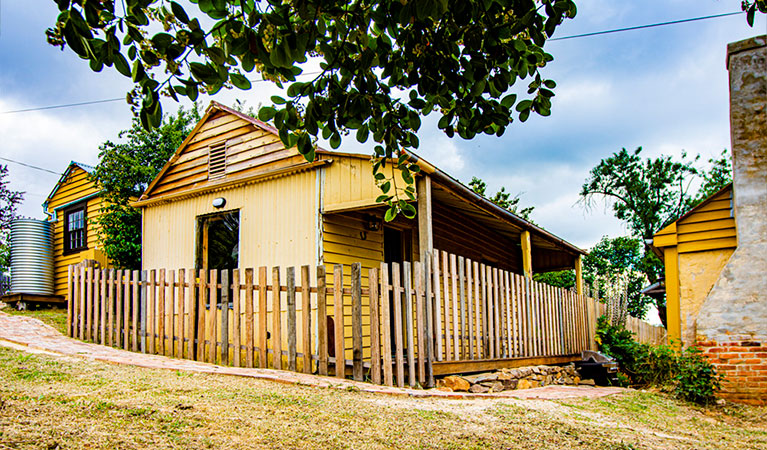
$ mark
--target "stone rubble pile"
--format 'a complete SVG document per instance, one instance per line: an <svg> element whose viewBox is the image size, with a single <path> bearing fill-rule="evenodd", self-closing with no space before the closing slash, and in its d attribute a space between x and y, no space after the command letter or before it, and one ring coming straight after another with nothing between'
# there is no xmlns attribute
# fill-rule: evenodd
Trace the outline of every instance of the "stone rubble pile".
<svg viewBox="0 0 767 450"><path fill-rule="evenodd" d="M447 391L481 393L488 393L501 392L506 390L525 389L554 385L568 385L572 386L585 385L594 385L594 380L582 380L572 364L564 367L554 366L536 366L508 369L502 369L498 371L465 376L450 376L437 380L437 389Z"/></svg>

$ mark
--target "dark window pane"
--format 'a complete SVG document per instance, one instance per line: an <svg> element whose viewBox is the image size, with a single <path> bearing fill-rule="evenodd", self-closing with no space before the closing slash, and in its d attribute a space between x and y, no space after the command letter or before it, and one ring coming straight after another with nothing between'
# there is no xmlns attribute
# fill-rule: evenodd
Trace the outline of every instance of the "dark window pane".
<svg viewBox="0 0 767 450"><path fill-rule="evenodd" d="M85 212L84 207L67 212L65 216L65 250L75 250L84 248L86 244L85 227Z"/></svg>

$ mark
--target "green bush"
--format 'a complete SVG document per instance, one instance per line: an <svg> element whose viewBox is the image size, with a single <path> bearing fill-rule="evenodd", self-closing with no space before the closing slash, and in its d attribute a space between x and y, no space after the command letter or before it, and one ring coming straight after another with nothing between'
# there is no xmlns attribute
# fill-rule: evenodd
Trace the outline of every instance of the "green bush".
<svg viewBox="0 0 767 450"><path fill-rule="evenodd" d="M637 387L657 387L672 393L681 399L700 404L707 404L714 400L715 393L719 390L722 377L716 373L715 369L696 346L682 351L667 345L652 345L640 343L634 340L633 333L622 327L609 324L607 318L603 316L598 319L596 340L600 351L614 358L618 362L622 372L628 380L627 385Z"/></svg>
<svg viewBox="0 0 767 450"><path fill-rule="evenodd" d="M700 404L708 404L715 400L715 393L721 389L722 376L716 373L715 369L712 365L697 347L689 347L683 353L678 362L675 377L674 394L679 397L688 401Z"/></svg>

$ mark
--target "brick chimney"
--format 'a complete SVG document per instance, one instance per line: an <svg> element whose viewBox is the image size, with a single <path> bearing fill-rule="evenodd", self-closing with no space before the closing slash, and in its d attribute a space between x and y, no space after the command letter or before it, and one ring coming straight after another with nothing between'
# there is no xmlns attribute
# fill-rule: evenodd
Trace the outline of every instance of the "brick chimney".
<svg viewBox="0 0 767 450"><path fill-rule="evenodd" d="M701 308L697 321L698 344L704 349L727 379L724 391L725 397L749 403L767 404L767 35L728 44L728 62L730 84L730 120L733 169L734 207L737 232L737 248L724 268Z"/></svg>

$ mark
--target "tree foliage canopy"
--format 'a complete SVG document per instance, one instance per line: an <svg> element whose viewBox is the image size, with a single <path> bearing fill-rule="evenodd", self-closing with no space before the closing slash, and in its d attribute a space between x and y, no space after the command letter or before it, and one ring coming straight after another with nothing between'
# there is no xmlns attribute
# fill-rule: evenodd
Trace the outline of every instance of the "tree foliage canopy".
<svg viewBox="0 0 767 450"><path fill-rule="evenodd" d="M610 238L605 235L590 251L584 259L584 281L600 291L604 290L608 284L620 285L625 288L628 300L628 313L632 316L642 319L646 317L649 308L653 303L653 299L640 293L647 284L648 278L645 273L646 269L646 264L642 241L634 237L622 237Z"/></svg>
<svg viewBox="0 0 767 450"><path fill-rule="evenodd" d="M520 205L520 194L513 196L502 187L496 194L489 198L486 192L487 188L486 182L477 177L472 177L472 179L469 183L469 187L476 193L486 198L500 207L509 211L526 220L531 221L530 216L535 207L531 206L523 208Z"/></svg>
<svg viewBox="0 0 767 450"><path fill-rule="evenodd" d="M580 192L581 201L588 205L592 205L596 199L601 198L609 202L616 217L626 222L634 236L647 240L663 227L676 220L682 215L707 197L721 189L732 180L732 170L729 151L724 150L718 158L709 159L710 169L703 170L696 167L699 156L688 160L684 153L680 162L670 156L662 155L656 158L643 159L641 155L642 148L629 153L625 148L602 160L592 169Z"/></svg>
<svg viewBox="0 0 767 450"><path fill-rule="evenodd" d="M600 298L610 294L606 290L616 287L625 288L628 300L628 312L631 316L644 319L653 301L650 297L642 295L641 291L646 285L648 280L645 274L645 263L641 240L633 237L623 237L611 238L605 235L589 252L583 259L583 278L585 284L592 287L597 291L596 295ZM537 281L567 289L573 289L576 283L574 269L534 274L533 278Z"/></svg>
<svg viewBox="0 0 767 450"><path fill-rule="evenodd" d="M10 260L8 237L9 237L10 222L17 216L17 210L18 206L23 200L23 192L10 190L8 186L9 182L6 178L9 172L7 165L0 165L0 268L8 267Z"/></svg>
<svg viewBox="0 0 767 450"><path fill-rule="evenodd" d="M143 127L138 119L134 119L130 129L121 131L118 136L125 142L119 143L108 141L100 146L100 161L92 174L93 178L105 192L101 213L95 220L99 227L99 239L107 256L117 267L134 269L140 267L141 245L141 212L128 204L143 193L147 186L173 154L186 137L200 117L196 107L189 111L180 108L176 115L166 115L165 119L158 128L148 130Z"/></svg>
<svg viewBox="0 0 767 450"><path fill-rule="evenodd" d="M128 95L145 127L160 125L162 116L160 94L196 100L200 91L214 94L225 87L252 88L248 73L258 71L263 78L287 87L287 98L272 97L273 105L260 108L259 118L273 121L285 146L295 146L308 159L313 161L316 138L323 136L334 149L352 132L360 143L373 139L379 162L420 144L416 135L421 125L421 117L433 113L440 115L438 126L448 135L470 139L479 133L502 135L515 116L524 122L532 113L549 116L555 82L542 77L540 71L553 57L542 49L559 24L577 14L574 0L422 0L409 2L378 0L333 1L301 0L196 0L194 11L174 1L127 0L119 10L114 1L55 0L60 11L56 24L46 32L50 44L69 48L100 72L106 65L131 78L137 87ZM508 93L517 80L529 79L525 99ZM321 72L308 81L297 81L306 68L319 61ZM396 198L388 196L389 204L398 210Z"/></svg>
<svg viewBox="0 0 767 450"><path fill-rule="evenodd" d="M629 153L625 148L605 159L592 169L580 192L581 199L588 205L592 204L595 198L606 198L612 200L611 206L616 217L626 222L634 235L648 240L664 225L678 218L687 207L691 198L689 192L691 181L698 172L689 161L675 161L671 156L643 159L641 155L642 148Z"/></svg>

